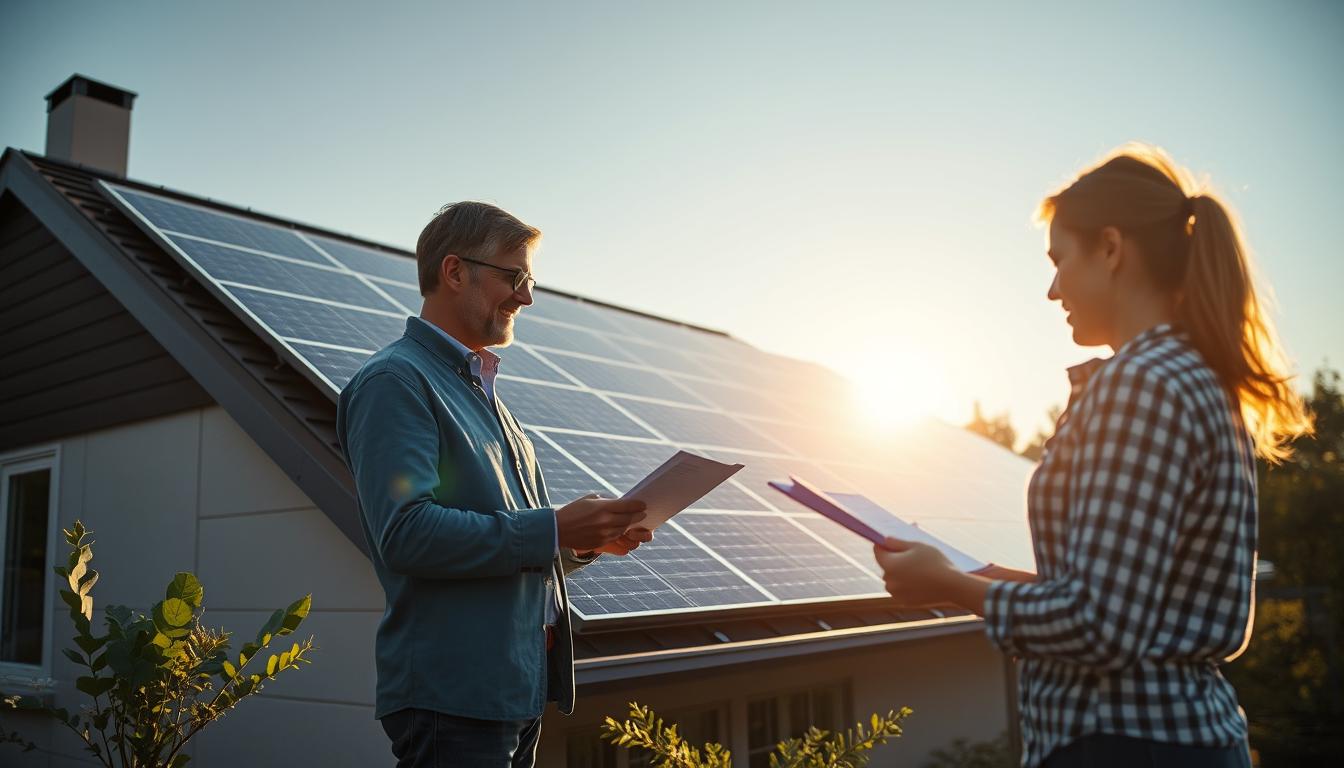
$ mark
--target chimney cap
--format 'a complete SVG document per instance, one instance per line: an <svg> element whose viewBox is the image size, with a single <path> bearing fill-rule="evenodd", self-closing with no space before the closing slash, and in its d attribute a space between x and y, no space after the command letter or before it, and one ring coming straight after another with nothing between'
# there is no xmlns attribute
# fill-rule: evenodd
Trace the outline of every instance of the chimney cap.
<svg viewBox="0 0 1344 768"><path fill-rule="evenodd" d="M136 93L76 73L52 91L46 95L47 107L49 113L59 105L73 95L81 95L118 106L130 111Z"/></svg>

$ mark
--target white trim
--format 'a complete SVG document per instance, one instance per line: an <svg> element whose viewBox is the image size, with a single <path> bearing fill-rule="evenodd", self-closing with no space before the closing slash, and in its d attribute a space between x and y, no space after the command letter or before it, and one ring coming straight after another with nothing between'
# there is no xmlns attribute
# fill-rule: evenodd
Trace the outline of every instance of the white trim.
<svg viewBox="0 0 1344 768"><path fill-rule="evenodd" d="M52 569L55 564L58 541L63 543L58 522L59 513L60 469L61 448L59 443L0 454L0 601L4 594L4 576L3 561L6 549L5 535L8 529L9 499L9 479L15 475L45 469L49 471L49 483L47 521L47 546L42 599L43 611L41 649L41 659L37 665L6 661L0 661L0 676L23 685L25 680L33 684L51 678L53 657L52 648L54 634L53 625L55 609L56 579Z"/></svg>

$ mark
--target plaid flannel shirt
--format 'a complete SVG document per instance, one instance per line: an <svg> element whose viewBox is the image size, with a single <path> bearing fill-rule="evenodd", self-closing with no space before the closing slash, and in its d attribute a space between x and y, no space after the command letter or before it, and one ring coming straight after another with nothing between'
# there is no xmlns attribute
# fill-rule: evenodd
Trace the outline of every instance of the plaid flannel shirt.
<svg viewBox="0 0 1344 768"><path fill-rule="evenodd" d="M1033 583L997 582L990 587L984 606L989 639L1019 661L1019 697L1024 766L1038 766L1053 750L1087 734L1113 734L1187 745L1222 746L1245 741L1246 724L1233 690L1218 671L1219 663L1239 655L1249 637L1253 603L1257 524L1256 480L1253 445L1234 403L1185 335L1164 324L1138 335L1107 361L1094 360L1070 370L1074 392L1028 488L1028 512L1039 576Z"/></svg>

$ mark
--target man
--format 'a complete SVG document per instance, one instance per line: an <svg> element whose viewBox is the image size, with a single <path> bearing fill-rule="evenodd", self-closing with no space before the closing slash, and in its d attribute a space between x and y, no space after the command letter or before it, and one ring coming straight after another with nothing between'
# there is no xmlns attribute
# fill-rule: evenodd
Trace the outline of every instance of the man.
<svg viewBox="0 0 1344 768"><path fill-rule="evenodd" d="M643 518L643 503L587 497L553 509L530 441L493 389L500 359L487 348L511 343L515 314L533 302L532 253L541 232L495 206L466 201L443 208L422 232L415 250L423 305L420 317L408 317L405 335L371 357L341 393L337 418L341 444L356 483L363 527L388 604L375 640L378 677L375 713L389 737L400 768L452 766L527 768L533 765L544 702L554 699L566 714L572 712L574 696L572 645L564 576L602 553L625 555L652 535L631 525Z"/></svg>

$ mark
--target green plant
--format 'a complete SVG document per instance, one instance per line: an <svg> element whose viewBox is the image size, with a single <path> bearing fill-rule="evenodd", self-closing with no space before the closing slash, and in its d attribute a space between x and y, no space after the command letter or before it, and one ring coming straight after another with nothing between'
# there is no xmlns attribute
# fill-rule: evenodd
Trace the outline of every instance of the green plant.
<svg viewBox="0 0 1344 768"><path fill-rule="evenodd" d="M82 522L76 521L72 530L62 531L71 550L67 566L54 569L70 588L60 590L75 628L74 647L61 650L68 659L88 672L76 680L75 687L92 701L75 712L51 707L34 698L0 694L0 709L36 712L53 717L78 736L88 751L107 768L181 768L190 758L181 749L195 735L282 672L311 662L312 638L265 657L265 671L244 672L276 639L293 633L310 611L311 595L273 613L252 642L244 643L236 658L230 655L230 634L200 626L203 587L192 573L180 572L169 582L164 599L154 604L149 615L134 615L126 606L112 605L104 609L106 634L92 634L93 601L90 593L99 576L90 566L93 548ZM16 734L7 734L6 740L24 744Z"/></svg>
<svg viewBox="0 0 1344 768"><path fill-rule="evenodd" d="M893 711L884 716L873 715L868 728L861 723L843 733L833 733L812 727L801 737L781 742L770 758L771 768L859 768L868 764L869 757L864 753L902 735L901 722L912 713L908 707L897 712ZM679 735L675 724L668 725L649 708L631 701L628 718L622 722L607 716L602 735L616 745L627 748L640 748L654 753L654 768L732 768L731 752L718 743L710 743L700 747L689 744Z"/></svg>

